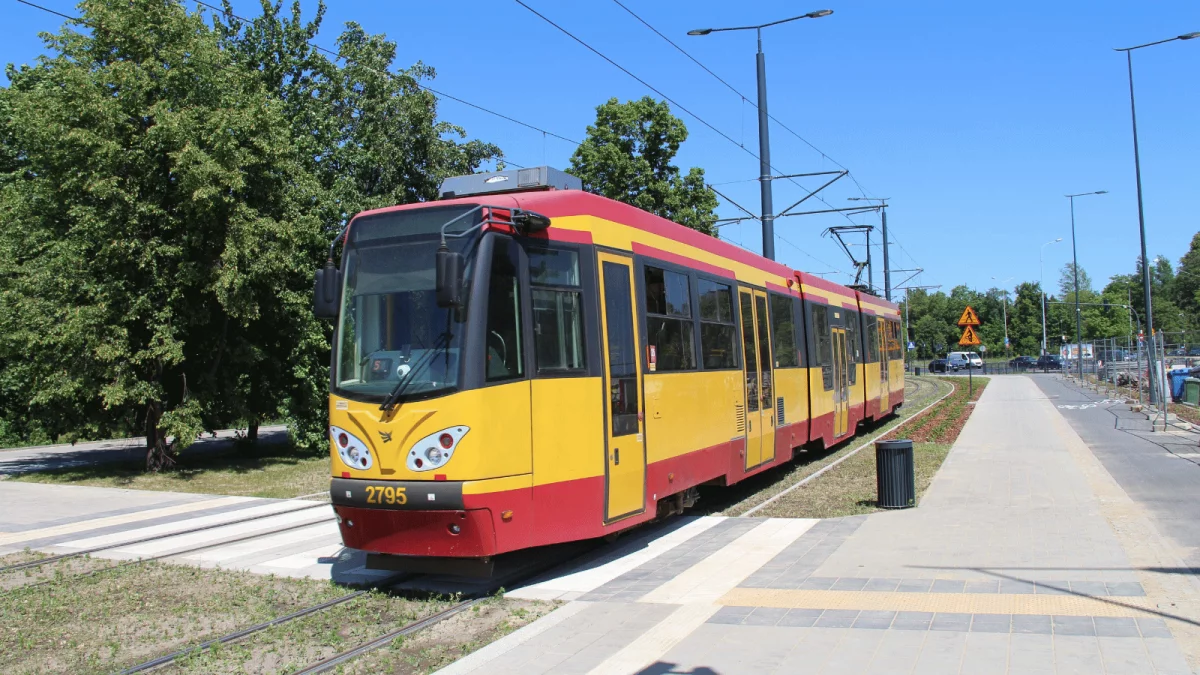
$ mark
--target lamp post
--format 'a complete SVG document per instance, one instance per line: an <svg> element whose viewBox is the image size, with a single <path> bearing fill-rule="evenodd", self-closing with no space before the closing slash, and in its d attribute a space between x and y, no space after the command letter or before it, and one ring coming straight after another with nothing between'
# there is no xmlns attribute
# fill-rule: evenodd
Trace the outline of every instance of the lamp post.
<svg viewBox="0 0 1200 675"><path fill-rule="evenodd" d="M1133 143L1141 251L1145 321L1149 343L1148 371L1150 372L1150 383L1153 384L1156 378L1154 352L1155 339L1152 314L1150 276L1146 242L1142 188L1140 169L1140 157L1138 141L1131 51L1178 40L1189 40L1200 37L1200 32L1194 32L1162 40L1126 48L1119 48L1114 50L1126 53L1129 81ZM1155 388L1151 385L1151 404L1156 402Z"/></svg>
<svg viewBox="0 0 1200 675"><path fill-rule="evenodd" d="M763 256L771 260L775 259L773 226L774 216L773 212L768 124L767 91L765 68L765 57L762 50L761 29L805 18L819 18L833 14L832 10L824 9L789 18L754 26L696 29L687 32L690 36L703 36L715 32L750 30L756 31L758 42L758 49L756 58L759 140L761 215L763 246Z"/></svg>
<svg viewBox="0 0 1200 675"><path fill-rule="evenodd" d="M1072 246L1075 303L1077 331L1077 352L1078 372L1081 383L1083 379L1083 358L1081 324L1081 314L1079 296L1080 291L1076 247L1074 208L1074 198L1084 196L1107 194L1107 191L1094 191L1094 192L1066 195L1070 202L1071 218Z"/></svg>
<svg viewBox="0 0 1200 675"><path fill-rule="evenodd" d="M1046 295L1044 287L1044 271L1043 256L1045 246L1060 242L1064 239L1060 237L1052 241L1044 243L1041 247L1039 254L1039 279L1041 295L1042 325L1043 330L1042 349L1042 355L1047 354L1046 316L1046 303L1045 299Z"/></svg>
<svg viewBox="0 0 1200 675"><path fill-rule="evenodd" d="M1003 297L1003 310L1004 332L1004 346L1006 350L1009 348L1009 337L1007 327L1007 315L1006 311L1008 290L1006 289L1002 289ZM1000 282L1001 284L1005 284L1012 280L1015 277L1010 277ZM998 277L992 276L991 280L996 281Z"/></svg>
<svg viewBox="0 0 1200 675"><path fill-rule="evenodd" d="M849 197L847 201L878 201L880 203L882 238L882 249L883 259L885 299L891 302L891 286L889 264L889 243L888 239L886 211L888 198Z"/></svg>

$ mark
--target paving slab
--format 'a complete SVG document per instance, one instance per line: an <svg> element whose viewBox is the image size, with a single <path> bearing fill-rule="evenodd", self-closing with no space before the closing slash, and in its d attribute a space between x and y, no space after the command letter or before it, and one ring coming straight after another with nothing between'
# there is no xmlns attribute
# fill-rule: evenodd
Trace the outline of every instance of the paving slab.
<svg viewBox="0 0 1200 675"><path fill-rule="evenodd" d="M1112 505L1128 498L1103 482L1103 470L1048 396L1027 376L994 377L918 509L818 521L803 528L789 528L778 519L699 519L675 530L670 548L635 567L620 567L621 553L587 572L594 580L571 591L591 600L582 611L577 600L441 672L446 674L560 672L537 661L539 655L591 640L590 635L620 633L611 623L640 620L636 639L604 649L575 650L568 673L1061 673L1190 672L1174 628L1190 609L1174 607L1129 556L1130 538L1112 514ZM633 546L628 554L647 556L654 543ZM536 584L515 594L553 593ZM783 532L787 541L772 540L768 532ZM696 529L695 543L680 533ZM704 587L717 587L722 593L705 595ZM573 612L566 620L553 619L559 612ZM616 614L599 612L601 606L615 607ZM776 552L763 556L768 539Z"/></svg>

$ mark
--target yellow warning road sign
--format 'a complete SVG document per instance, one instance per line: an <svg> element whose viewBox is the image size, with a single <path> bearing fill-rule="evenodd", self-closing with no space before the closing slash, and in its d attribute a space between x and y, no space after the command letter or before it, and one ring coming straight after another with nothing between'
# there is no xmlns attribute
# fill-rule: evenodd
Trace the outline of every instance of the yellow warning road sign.
<svg viewBox="0 0 1200 675"><path fill-rule="evenodd" d="M967 306L961 316L957 323L957 325L961 327L968 326L977 326L981 323L975 311L969 306Z"/></svg>
<svg viewBox="0 0 1200 675"><path fill-rule="evenodd" d="M982 344L972 325L966 325L958 344L961 346L978 346Z"/></svg>

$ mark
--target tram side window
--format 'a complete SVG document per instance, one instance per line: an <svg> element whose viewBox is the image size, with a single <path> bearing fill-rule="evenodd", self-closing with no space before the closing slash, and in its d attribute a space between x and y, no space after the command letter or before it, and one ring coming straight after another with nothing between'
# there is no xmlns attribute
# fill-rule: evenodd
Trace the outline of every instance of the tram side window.
<svg viewBox="0 0 1200 675"><path fill-rule="evenodd" d="M852 385L856 384L857 372L857 364L862 360L858 334L859 316L858 312L848 311L845 322L846 329L847 355L849 382Z"/></svg>
<svg viewBox="0 0 1200 675"><path fill-rule="evenodd" d="M655 351L655 372L696 369L694 334L688 276L654 267L646 266L644 271L645 303L647 318L647 344Z"/></svg>
<svg viewBox="0 0 1200 675"><path fill-rule="evenodd" d="M737 367L735 323L732 313L732 291L731 286L704 279L698 280L701 349L703 368L708 369L728 369Z"/></svg>
<svg viewBox="0 0 1200 675"><path fill-rule="evenodd" d="M524 376L523 352L521 345L520 322L521 312L517 268L517 247L509 238L497 238L494 244L488 298L486 369L487 381L499 381Z"/></svg>
<svg viewBox="0 0 1200 675"><path fill-rule="evenodd" d="M823 388L828 391L833 389L833 365L831 337L829 317L829 307L821 305L812 305L813 327L818 361L822 370Z"/></svg>
<svg viewBox="0 0 1200 675"><path fill-rule="evenodd" d="M770 314L771 330L774 341L774 359L776 368L795 367L800 365L797 343L795 337L795 325L793 307L793 301L791 297L775 294L770 294Z"/></svg>
<svg viewBox="0 0 1200 675"><path fill-rule="evenodd" d="M882 319L872 316L866 323L866 342L868 342L869 357L872 363L880 363L880 337L882 325Z"/></svg>
<svg viewBox="0 0 1200 675"><path fill-rule="evenodd" d="M900 345L900 326L898 321L888 321L890 332L888 343L888 356L889 360L900 360L902 357L902 351Z"/></svg>
<svg viewBox="0 0 1200 675"><path fill-rule="evenodd" d="M529 259L536 366L539 372L557 373L586 369L582 304L578 255L576 251L547 249L528 252Z"/></svg>

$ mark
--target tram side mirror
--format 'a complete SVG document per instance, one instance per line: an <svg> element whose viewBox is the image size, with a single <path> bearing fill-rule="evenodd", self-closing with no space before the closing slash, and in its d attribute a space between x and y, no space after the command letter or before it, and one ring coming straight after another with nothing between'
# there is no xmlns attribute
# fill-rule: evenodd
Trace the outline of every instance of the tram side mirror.
<svg viewBox="0 0 1200 675"><path fill-rule="evenodd" d="M551 219L544 215L530 211L521 211L514 214L512 218L513 222L522 234L527 234L548 229L551 223Z"/></svg>
<svg viewBox="0 0 1200 675"><path fill-rule="evenodd" d="M451 251L443 245L436 251L436 299L439 307L460 307L463 303L462 295L463 285L463 257L460 253Z"/></svg>
<svg viewBox="0 0 1200 675"><path fill-rule="evenodd" d="M338 294L341 284L341 271L333 266L332 262L327 262L323 268L317 270L315 275L313 308L314 314L318 319L335 320L338 315Z"/></svg>

